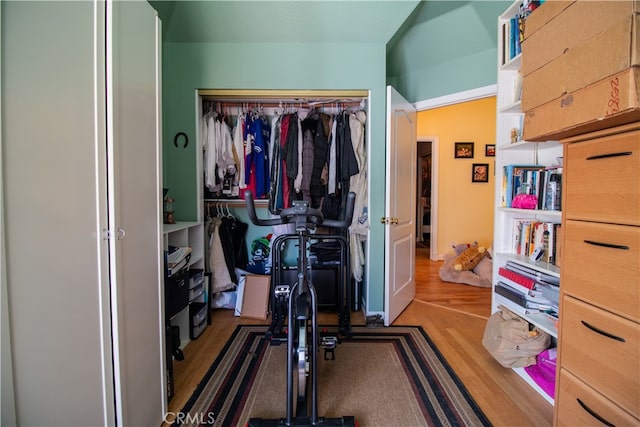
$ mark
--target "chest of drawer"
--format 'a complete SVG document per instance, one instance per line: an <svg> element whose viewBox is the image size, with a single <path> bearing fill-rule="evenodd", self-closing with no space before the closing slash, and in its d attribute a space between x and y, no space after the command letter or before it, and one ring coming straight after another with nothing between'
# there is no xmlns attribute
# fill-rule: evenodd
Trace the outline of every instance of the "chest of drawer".
<svg viewBox="0 0 640 427"><path fill-rule="evenodd" d="M636 417L640 417L640 389L639 385L640 371L640 325L565 295L561 307L561 366L573 374Z"/></svg>
<svg viewBox="0 0 640 427"><path fill-rule="evenodd" d="M616 405L573 375L562 368L559 375L559 382L558 397L556 401L557 409L557 426L600 425L599 422L605 425L626 426L639 425L640 421Z"/></svg>
<svg viewBox="0 0 640 427"><path fill-rule="evenodd" d="M640 227L605 224L567 220L565 224L562 272L562 288L565 292L635 321L640 321Z"/></svg>
<svg viewBox="0 0 640 427"><path fill-rule="evenodd" d="M629 132L611 135L575 143L568 143L565 147L565 169L563 190L565 194L565 204L562 209L566 212L567 218L633 225L640 225L640 129Z"/></svg>

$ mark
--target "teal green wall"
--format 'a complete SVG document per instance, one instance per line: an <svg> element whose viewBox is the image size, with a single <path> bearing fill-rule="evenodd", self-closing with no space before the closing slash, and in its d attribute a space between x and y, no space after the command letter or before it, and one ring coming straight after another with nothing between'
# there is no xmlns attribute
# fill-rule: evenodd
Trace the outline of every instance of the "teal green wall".
<svg viewBox="0 0 640 427"><path fill-rule="evenodd" d="M370 184L370 218L384 217L384 197L385 173L371 173L385 169L386 95L385 63L386 47L381 44L304 44L300 43L270 44L165 43L163 45L163 160L164 186L170 189L170 195L176 199L175 211L177 220L193 220L197 218L196 201L200 194L197 188L194 161L196 154L196 89L301 89L370 90L370 115L369 119L370 145L369 172ZM368 307L370 311L382 311L384 298L384 254L382 250L371 250L369 262L369 292ZM384 228L371 220L370 247L383 248ZM186 149L173 147L174 134L185 131L191 141Z"/></svg>
<svg viewBox="0 0 640 427"><path fill-rule="evenodd" d="M497 18L513 1L477 1L427 1L422 3L412 16L406 30L402 34L398 34L390 43L387 61L387 80L412 103L490 85L496 84L497 74Z"/></svg>

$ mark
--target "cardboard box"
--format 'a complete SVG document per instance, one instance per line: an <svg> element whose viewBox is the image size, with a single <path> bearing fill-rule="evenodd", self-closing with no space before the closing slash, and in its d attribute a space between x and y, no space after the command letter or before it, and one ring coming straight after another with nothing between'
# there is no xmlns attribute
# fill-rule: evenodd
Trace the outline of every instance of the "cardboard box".
<svg viewBox="0 0 640 427"><path fill-rule="evenodd" d="M570 50L620 22L624 19L640 11L640 0L598 1L577 0L564 8L552 5L555 2L545 2L528 17L525 23L525 38L522 44L522 73L524 77L538 69ZM552 13L545 12L547 6L552 6ZM549 16L556 12L556 16Z"/></svg>
<svg viewBox="0 0 640 427"><path fill-rule="evenodd" d="M244 318L259 319L263 320L267 319L269 303L270 287L270 275L246 275L244 285L240 317Z"/></svg>
<svg viewBox="0 0 640 427"><path fill-rule="evenodd" d="M522 98L522 110L526 111L620 72L630 67L640 65L640 15L629 15L611 27L569 50L565 53L542 67L523 77Z"/></svg>
<svg viewBox="0 0 640 427"><path fill-rule="evenodd" d="M572 136L640 120L640 67L633 67L552 101L525 112L523 134L524 140L533 141L558 140Z"/></svg>
<svg viewBox="0 0 640 427"><path fill-rule="evenodd" d="M565 9L575 2L575 0L547 0L533 11L531 15L528 16L525 22L525 30L524 37L525 39L530 36L541 28L558 15Z"/></svg>

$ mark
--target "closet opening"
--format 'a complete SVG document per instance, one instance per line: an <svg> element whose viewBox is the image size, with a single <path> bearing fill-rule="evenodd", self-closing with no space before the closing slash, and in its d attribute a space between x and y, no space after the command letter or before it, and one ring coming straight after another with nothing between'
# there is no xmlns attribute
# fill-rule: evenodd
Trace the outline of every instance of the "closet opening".
<svg viewBox="0 0 640 427"><path fill-rule="evenodd" d="M281 229L255 226L249 221L243 196L246 189L252 191L260 217L276 214L289 205L292 200L307 199L311 206L321 209L325 217L337 219L342 212L348 191L356 191L356 208L352 225L345 234L349 242L350 264L347 268L351 310L360 310L366 282L366 256L368 252L368 201L369 185L367 160L369 156L369 90L238 90L202 89L197 92L197 121L198 161L201 195L198 209L205 223L205 246L209 241L206 222L221 211L247 224L246 241L249 261L260 261L252 248L254 242L262 240L266 247L274 236L288 231ZM294 250L288 247L283 262L295 265ZM269 259L265 259L265 274L275 268ZM325 306L332 306L330 298ZM262 254L269 248L262 248Z"/></svg>

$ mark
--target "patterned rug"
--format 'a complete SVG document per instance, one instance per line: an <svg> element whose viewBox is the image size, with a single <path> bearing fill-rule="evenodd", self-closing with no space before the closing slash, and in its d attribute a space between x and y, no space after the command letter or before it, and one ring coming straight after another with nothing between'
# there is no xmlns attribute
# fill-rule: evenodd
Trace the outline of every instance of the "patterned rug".
<svg viewBox="0 0 640 427"><path fill-rule="evenodd" d="M318 378L319 412L320 417L354 416L360 426L489 426L490 422L475 403L459 379L422 328L410 326L395 326L383 328L354 327L353 337L342 341L335 350L335 360L324 360L322 348L318 357L319 371ZM173 425L190 425L244 426L250 418L284 418L286 413L286 344L274 346L264 339L265 326L240 325L235 331L181 412L182 418Z"/></svg>

